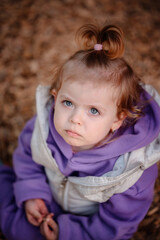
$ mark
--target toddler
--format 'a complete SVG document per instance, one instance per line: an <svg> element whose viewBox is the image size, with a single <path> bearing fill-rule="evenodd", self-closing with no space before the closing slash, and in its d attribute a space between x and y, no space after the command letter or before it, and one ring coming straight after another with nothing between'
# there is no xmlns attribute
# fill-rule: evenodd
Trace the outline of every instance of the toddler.
<svg viewBox="0 0 160 240"><path fill-rule="evenodd" d="M8 240L38 240L42 239L53 240L119 240L130 239L136 231L139 223L145 216L153 200L154 186L157 175L157 168L156 163L159 159L160 153L158 136L160 131L160 119L159 94L150 86L144 85L127 62L122 57L124 49L122 30L114 25L108 25L100 29L91 24L86 24L78 30L77 36L82 45L82 50L78 51L73 55L59 68L54 77L52 86L38 86L36 93L37 114L26 125L19 138L19 144L13 155L13 162L14 170L5 166L0 166L0 186L1 190L0 203L0 227Z"/></svg>

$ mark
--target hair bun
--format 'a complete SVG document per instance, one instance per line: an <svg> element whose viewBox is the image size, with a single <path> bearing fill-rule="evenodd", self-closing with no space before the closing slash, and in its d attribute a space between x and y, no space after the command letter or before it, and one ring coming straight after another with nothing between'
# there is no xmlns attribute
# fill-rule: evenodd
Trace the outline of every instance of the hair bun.
<svg viewBox="0 0 160 240"><path fill-rule="evenodd" d="M107 25L105 26L101 29L95 25L91 24L86 24L79 28L77 32L76 37L78 39L78 43L81 45L84 50L97 50L93 47L97 44L101 44L103 48L97 51L104 51L108 58L113 59L121 57L124 51L123 34L122 30L118 27L114 25Z"/></svg>

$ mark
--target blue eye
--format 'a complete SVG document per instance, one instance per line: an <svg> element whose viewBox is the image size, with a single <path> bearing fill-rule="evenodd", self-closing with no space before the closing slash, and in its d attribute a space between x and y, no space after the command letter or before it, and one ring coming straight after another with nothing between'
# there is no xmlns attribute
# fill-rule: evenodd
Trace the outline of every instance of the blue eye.
<svg viewBox="0 0 160 240"><path fill-rule="evenodd" d="M99 111L95 108L91 108L90 111L91 114L94 115L98 115L99 113Z"/></svg>
<svg viewBox="0 0 160 240"><path fill-rule="evenodd" d="M66 100L62 102L64 103L63 104L68 107L71 107L72 106L72 102L71 102L67 100Z"/></svg>

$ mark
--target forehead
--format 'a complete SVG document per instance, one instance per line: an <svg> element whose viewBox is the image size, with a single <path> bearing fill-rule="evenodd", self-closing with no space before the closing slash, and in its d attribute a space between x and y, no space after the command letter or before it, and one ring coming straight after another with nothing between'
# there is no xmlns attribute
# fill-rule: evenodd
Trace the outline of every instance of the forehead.
<svg viewBox="0 0 160 240"><path fill-rule="evenodd" d="M99 104L104 107L109 105L111 106L116 105L116 102L113 96L114 96L114 88L109 85L105 86L105 87L101 85L95 85L90 81L85 81L87 82L81 81L64 81L62 84L61 88L58 95L62 98L66 98L79 104L80 103L84 105L95 105L95 106Z"/></svg>
<svg viewBox="0 0 160 240"><path fill-rule="evenodd" d="M114 101L118 101L119 91L119 87L115 78L112 71L103 67L97 67L91 68L87 67L84 63L77 60L70 60L64 65L63 70L61 74L61 87L63 86L66 81L69 85L72 83L76 82L80 84L82 84L86 86L86 83L93 91L93 87L97 91L104 90L100 88L110 89L110 92Z"/></svg>
<svg viewBox="0 0 160 240"><path fill-rule="evenodd" d="M75 81L75 80L83 83L84 82L89 81L96 86L97 85L103 84L104 85L110 78L111 72L108 70L104 68L97 67L91 68L88 67L82 62L74 60L75 61L71 60L72 61L69 61L64 65L61 77L62 77L62 81Z"/></svg>

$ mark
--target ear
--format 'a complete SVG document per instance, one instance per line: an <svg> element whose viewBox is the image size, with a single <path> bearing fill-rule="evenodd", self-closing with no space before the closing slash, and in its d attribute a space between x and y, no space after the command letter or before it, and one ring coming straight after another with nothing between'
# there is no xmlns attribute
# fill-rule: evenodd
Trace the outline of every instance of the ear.
<svg viewBox="0 0 160 240"><path fill-rule="evenodd" d="M121 112L117 118L115 120L112 125L111 130L113 132L121 127L122 124L124 120L127 116L124 112Z"/></svg>
<svg viewBox="0 0 160 240"><path fill-rule="evenodd" d="M57 94L57 91L54 89L53 90L52 88L51 93L54 98L56 103Z"/></svg>

